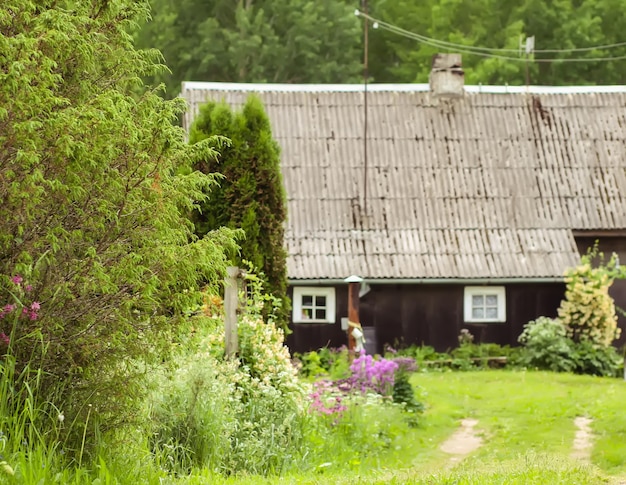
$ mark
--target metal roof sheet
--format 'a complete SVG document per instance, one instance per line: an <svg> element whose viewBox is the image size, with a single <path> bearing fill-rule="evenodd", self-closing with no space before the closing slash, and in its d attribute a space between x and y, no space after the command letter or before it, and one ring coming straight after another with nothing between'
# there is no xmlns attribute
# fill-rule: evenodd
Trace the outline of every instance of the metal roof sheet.
<svg viewBox="0 0 626 485"><path fill-rule="evenodd" d="M572 230L626 229L626 86L553 88L469 87L461 98L447 99L435 96L422 85L368 85L368 109L367 172L364 167L364 97L362 85L244 85L209 83L184 83L182 95L191 106L183 121L188 128L200 104L212 98L240 107L251 92L256 92L265 105L275 137L283 150L281 162L288 199L286 238L290 279L338 279L354 273L367 278L555 278L579 259Z"/></svg>

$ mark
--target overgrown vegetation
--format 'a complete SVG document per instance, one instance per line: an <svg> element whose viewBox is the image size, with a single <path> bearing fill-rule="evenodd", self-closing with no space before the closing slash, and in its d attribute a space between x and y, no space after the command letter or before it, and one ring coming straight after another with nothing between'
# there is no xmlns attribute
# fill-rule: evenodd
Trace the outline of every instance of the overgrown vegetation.
<svg viewBox="0 0 626 485"><path fill-rule="evenodd" d="M542 317L528 323L518 341L525 345L521 360L525 365L547 370L606 376L616 376L622 373L623 359L611 344L619 335L615 305L608 289L616 278L624 278L625 270L617 264L617 259L614 254L608 262L604 262L604 254L598 253L597 245L583 256L578 266L568 269L565 274L566 292L558 312L559 317L554 319Z"/></svg>
<svg viewBox="0 0 626 485"><path fill-rule="evenodd" d="M11 0L0 5L0 305L5 305L1 331L11 338L0 342L14 359L15 371L10 388L31 388L35 404L51 402L64 413L68 427L40 430L45 433L75 434L64 438L66 456L79 454L93 443L93 422L102 432L136 419L136 401L141 398L142 379L152 358L161 357L169 332L175 332L185 310L200 299L200 283L216 290L226 265L225 250L235 251L234 232L224 228L201 239L194 236L187 216L196 201L202 201L215 177L197 172L176 175L182 167L191 167L199 157L214 157L213 139L188 147L183 130L173 125L183 108L182 100L166 102L155 92L144 87L139 78L155 70L154 55L136 50L127 32L148 16L148 3L123 0L53 1ZM15 314L28 303L28 313Z"/></svg>
<svg viewBox="0 0 626 485"><path fill-rule="evenodd" d="M263 322L259 291L253 294L238 323L239 351L236 360L224 359L224 334L222 319L204 315L194 317L192 324L195 330L191 341L180 347L170 369L164 369L153 381L153 393L151 397L150 421L154 423L153 448L158 455L165 457L169 471L186 474L197 468L206 468L227 475L245 472L259 474L280 473L301 461L305 443L304 428L308 420L307 399L311 387L298 379L287 349L283 344L283 333L273 325L272 317L268 323Z"/></svg>

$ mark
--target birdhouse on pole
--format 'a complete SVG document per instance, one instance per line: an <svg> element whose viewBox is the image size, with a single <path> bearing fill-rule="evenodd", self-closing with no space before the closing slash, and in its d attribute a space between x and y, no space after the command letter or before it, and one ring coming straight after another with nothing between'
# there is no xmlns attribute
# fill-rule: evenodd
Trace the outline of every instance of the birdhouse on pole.
<svg viewBox="0 0 626 485"><path fill-rule="evenodd" d="M343 280L348 284L348 327L347 332L349 353L351 357L354 355L355 351L362 351L364 342L363 333L360 322L359 313L359 293L360 285L363 280L360 276L352 275Z"/></svg>

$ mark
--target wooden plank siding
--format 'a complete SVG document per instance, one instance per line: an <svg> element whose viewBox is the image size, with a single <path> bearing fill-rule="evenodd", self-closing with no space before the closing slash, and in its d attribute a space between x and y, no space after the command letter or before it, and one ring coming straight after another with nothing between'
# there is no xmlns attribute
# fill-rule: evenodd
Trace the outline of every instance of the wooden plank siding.
<svg viewBox="0 0 626 485"><path fill-rule="evenodd" d="M466 324L463 317L464 284L371 284L371 291L361 298L360 309L361 324L365 327L375 326L378 353L383 351L384 344L398 345L430 345L441 351L457 347L460 330L466 327L475 336L475 342L493 342L504 345L517 345L517 339L527 322L541 315L555 317L564 293L564 283L527 284L523 283L506 284L506 323ZM323 347L337 347L347 344L345 332L341 331L341 317L347 316L347 285L337 285L336 290L336 324L292 324L293 333L286 339L291 352L302 352Z"/></svg>

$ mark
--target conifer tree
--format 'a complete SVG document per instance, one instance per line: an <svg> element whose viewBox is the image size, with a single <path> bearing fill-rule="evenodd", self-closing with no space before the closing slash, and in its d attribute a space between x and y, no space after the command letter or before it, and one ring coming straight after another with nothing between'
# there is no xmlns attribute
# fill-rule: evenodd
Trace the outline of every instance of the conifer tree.
<svg viewBox="0 0 626 485"><path fill-rule="evenodd" d="M284 222L286 218L286 198L280 168L280 148L272 136L270 122L259 99L251 95L240 112L234 112L224 103L210 102L202 106L190 132L190 142L194 143L215 135L222 135L230 139L230 144L222 149L219 157L205 159L197 167L204 173L222 173L220 187L211 189L210 198L202 204L194 216L197 234L201 236L208 231L221 227L240 228L245 231L245 239L241 241L241 250L236 262L241 265L248 261L264 275L268 292L283 301L277 324L286 329L288 311L286 265L286 251L284 247Z"/></svg>

